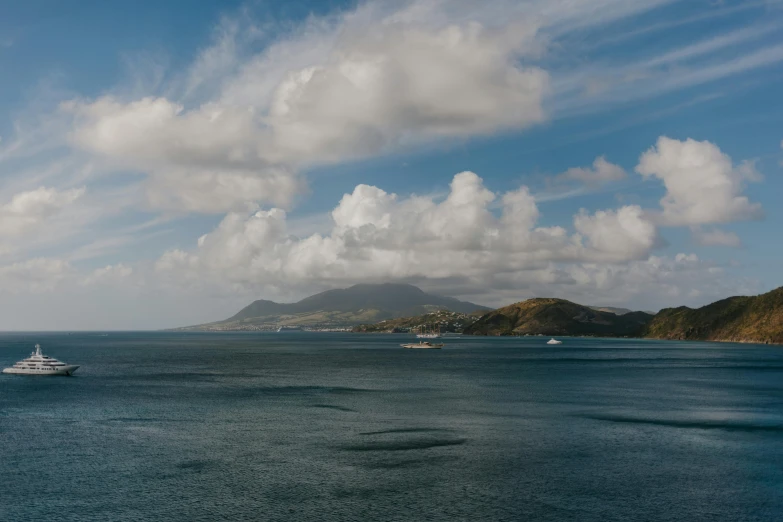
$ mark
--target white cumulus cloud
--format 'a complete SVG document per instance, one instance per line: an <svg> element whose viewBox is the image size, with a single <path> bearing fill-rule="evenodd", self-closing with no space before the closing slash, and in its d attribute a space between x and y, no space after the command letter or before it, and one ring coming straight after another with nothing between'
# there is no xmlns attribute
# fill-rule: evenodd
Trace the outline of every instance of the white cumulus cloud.
<svg viewBox="0 0 783 522"><path fill-rule="evenodd" d="M22 192L13 196L9 202L0 206L0 237L13 238L29 233L45 223L49 219L56 215L66 207L72 204L84 194L85 188L70 189L60 191L53 188L41 187L34 190Z"/></svg>
<svg viewBox="0 0 783 522"><path fill-rule="evenodd" d="M695 227L692 231L696 243L703 246L720 246L736 248L740 247L742 244L741 240L737 234L723 230L718 228L714 228L709 230L704 230L700 227Z"/></svg>
<svg viewBox="0 0 783 522"><path fill-rule="evenodd" d="M488 28L478 23L455 24L436 30L418 24L387 22L376 26L353 28L339 41L325 62L290 73L275 91L270 109L269 124L274 135L268 155L284 162L302 156L314 162L334 161L380 153L424 139L485 134L505 129L525 127L543 120L542 100L547 90L548 73L536 67L522 66L519 59L532 51L536 27L531 24L510 24L501 28Z"/></svg>
<svg viewBox="0 0 783 522"><path fill-rule="evenodd" d="M658 216L660 224L670 226L681 226L713 224L763 218L763 212L760 204L751 202L742 192L745 181L757 181L760 177L752 163L746 162L737 165L713 143L689 139L681 141L661 136L654 147L642 154L636 169L645 178L657 178L662 181L667 191L660 203L663 209Z"/></svg>
<svg viewBox="0 0 783 522"><path fill-rule="evenodd" d="M338 285L362 280L417 279L461 281L464 285L479 286L520 271L534 273L545 280L569 279L553 263L599 262L619 263L645 258L656 244L656 227L648 221L639 207L624 207L616 211L600 211L591 216L584 211L575 218L576 234L571 234L563 227L537 227L539 211L526 186L499 196L485 187L481 178L470 171L454 175L448 196L442 201L415 195L403 198L372 186L360 185L344 196L332 213L333 229L329 235L316 234L299 239L287 233L286 214L281 210L260 211L248 216L238 213L230 213L214 231L201 237L193 251L174 250L166 253L157 263L158 272L190 285L211 281L227 290L243 285L276 286ZM501 202L499 212L492 211L497 199Z"/></svg>
<svg viewBox="0 0 783 522"><path fill-rule="evenodd" d="M286 207L303 188L299 172L309 166L373 156L441 139L467 137L526 127L544 120L543 100L548 90L548 74L537 66L525 65L524 59L538 52L536 23L508 21L493 25L444 19L413 21L393 13L373 16L346 15L333 28L279 43L251 60L221 82L221 90L213 99L192 107L169 97L148 97L126 102L110 95L93 100L75 100L61 105L62 111L73 116L72 145L92 153L114 168L146 172L148 201L155 207L196 212L215 212L244 209L257 202ZM222 33L214 53L203 53L189 81L188 93L205 82L216 57L232 51L232 31ZM302 40L316 39L308 49L301 47ZM281 56L286 58L287 70L280 67ZM322 52L312 52L312 46L324 48ZM259 86L255 96L249 86Z"/></svg>
<svg viewBox="0 0 783 522"><path fill-rule="evenodd" d="M579 181L588 185L598 185L613 181L623 180L627 175L624 169L618 165L610 163L603 156L599 156L594 161L592 167L578 167L570 168L559 176L562 179Z"/></svg>
<svg viewBox="0 0 783 522"><path fill-rule="evenodd" d="M154 207L195 212L215 212L243 208L258 201L287 206L295 194L301 190L301 182L289 167L271 164L260 156L258 149L262 133L252 108L204 106L197 110L183 113L183 106L162 98L148 98L125 104L106 96L91 103L73 102L64 105L62 109L74 114L75 128L71 135L72 143L96 155L116 168L141 170L149 175L146 186L149 201Z"/></svg>
<svg viewBox="0 0 783 522"><path fill-rule="evenodd" d="M589 244L598 252L606 253L608 260L618 260L641 259L646 258L656 242L657 232L655 225L646 218L643 211L638 205L622 207L616 211L597 211L592 217L583 212L574 218L574 225L577 231L589 238Z"/></svg>
<svg viewBox="0 0 783 522"><path fill-rule="evenodd" d="M12 294L32 292L44 292L53 290L62 282L72 276L73 272L72 267L65 261L59 259L45 258L33 258L26 261L0 266L0 291Z"/></svg>

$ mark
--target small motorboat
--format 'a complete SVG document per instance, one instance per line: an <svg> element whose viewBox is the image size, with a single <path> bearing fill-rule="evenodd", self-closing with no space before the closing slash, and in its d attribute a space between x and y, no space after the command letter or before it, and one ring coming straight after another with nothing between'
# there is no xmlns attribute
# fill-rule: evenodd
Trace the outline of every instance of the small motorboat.
<svg viewBox="0 0 783 522"><path fill-rule="evenodd" d="M557 340L553 338L552 338L546 343L549 345L557 345L562 344L562 341Z"/></svg>
<svg viewBox="0 0 783 522"><path fill-rule="evenodd" d="M443 348L444 344L443 343L435 344L425 341L420 342L401 344L402 348L413 349L439 349Z"/></svg>

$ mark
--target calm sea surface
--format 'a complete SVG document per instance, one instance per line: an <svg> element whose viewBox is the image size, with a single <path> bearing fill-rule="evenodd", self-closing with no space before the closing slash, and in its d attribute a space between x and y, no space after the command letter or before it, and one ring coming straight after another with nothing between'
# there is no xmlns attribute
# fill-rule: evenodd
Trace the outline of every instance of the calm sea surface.
<svg viewBox="0 0 783 522"><path fill-rule="evenodd" d="M783 520L783 348L768 346L565 338L562 346L546 346L544 338L506 339L448 338L442 351L405 350L399 347L409 336L288 333L242 334L114 333L100 334L0 334L0 367L26 357L38 341L51 356L82 366L73 378L0 376L0 521L46 520L358 520Z"/></svg>

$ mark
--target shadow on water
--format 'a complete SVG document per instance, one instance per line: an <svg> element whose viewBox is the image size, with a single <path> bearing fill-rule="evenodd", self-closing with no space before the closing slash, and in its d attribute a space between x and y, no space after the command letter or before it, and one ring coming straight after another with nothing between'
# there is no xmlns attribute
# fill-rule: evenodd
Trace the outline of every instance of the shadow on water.
<svg viewBox="0 0 783 522"><path fill-rule="evenodd" d="M192 472L197 472L199 473L208 468L215 465L215 461L207 460L188 460L176 464L176 468Z"/></svg>
<svg viewBox="0 0 783 522"><path fill-rule="evenodd" d="M323 404L313 404L309 406L312 408L328 409L345 412L356 412L356 410L349 408L337 405Z"/></svg>
<svg viewBox="0 0 783 522"><path fill-rule="evenodd" d="M393 429L377 431L359 433L359 435L367 436L387 434L404 433L416 433L439 432L452 432L453 430L445 428L400 428L398 429Z"/></svg>
<svg viewBox="0 0 783 522"><path fill-rule="evenodd" d="M428 458L423 458L399 460L386 460L363 462L361 466L368 469L388 470L397 469L435 465L441 465L461 460L455 456L433 456Z"/></svg>
<svg viewBox="0 0 783 522"><path fill-rule="evenodd" d="M174 423L193 422L189 419L163 418L140 417L113 417L100 420L99 422L104 424L119 423Z"/></svg>
<svg viewBox="0 0 783 522"><path fill-rule="evenodd" d="M616 415L579 415L579 417L595 420L620 423L651 425L678 428L712 430L710 429L737 431L754 432L783 432L783 425L779 424L768 424L741 422L736 422L720 420L687 420L644 418Z"/></svg>
<svg viewBox="0 0 783 522"><path fill-rule="evenodd" d="M427 449L431 448L462 445L466 443L468 439L460 438L429 438L425 439L418 439L398 441L376 441L358 444L349 444L338 447L344 451L361 452L386 451L407 451Z"/></svg>

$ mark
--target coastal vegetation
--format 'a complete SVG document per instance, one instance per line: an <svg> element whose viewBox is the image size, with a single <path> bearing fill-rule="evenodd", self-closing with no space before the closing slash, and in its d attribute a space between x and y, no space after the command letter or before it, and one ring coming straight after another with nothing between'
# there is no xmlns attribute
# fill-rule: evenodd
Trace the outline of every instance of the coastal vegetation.
<svg viewBox="0 0 783 522"><path fill-rule="evenodd" d="M644 325L651 320L653 316L644 312L634 312L618 315L614 313L597 310L562 299L548 298L534 298L497 309L484 315L465 329L464 333L470 335L569 335L605 336L609 337L636 336L640 334Z"/></svg>
<svg viewBox="0 0 783 522"><path fill-rule="evenodd" d="M428 329L439 329L441 333L462 333L464 329L472 324L483 315L482 311L468 314L443 310L433 312L417 316L385 320L372 324L362 324L354 327L352 331L360 333L402 333L415 331L421 328Z"/></svg>
<svg viewBox="0 0 783 522"><path fill-rule="evenodd" d="M643 337L662 339L700 340L783 344L783 286L768 293L752 297L740 296L727 298L697 309L682 307L663 309L646 325L642 332Z"/></svg>
<svg viewBox="0 0 783 522"><path fill-rule="evenodd" d="M641 338L783 344L783 287L758 296L739 296L727 298L697 309L687 307L667 308L655 314L618 308L585 306L562 299L548 298L533 298L481 314L477 313L461 317L464 325L462 332L466 335L501 336L518 335L632 337ZM399 332L423 324L435 324L426 315L354 327L355 332Z"/></svg>

